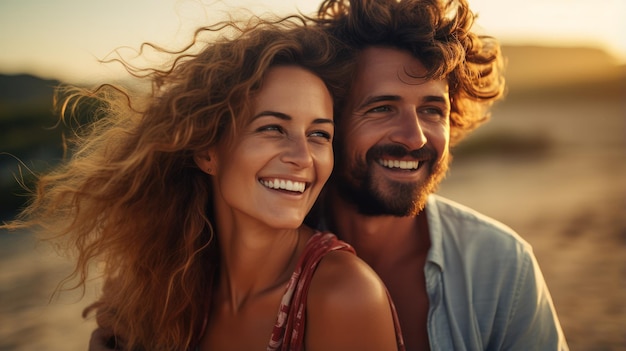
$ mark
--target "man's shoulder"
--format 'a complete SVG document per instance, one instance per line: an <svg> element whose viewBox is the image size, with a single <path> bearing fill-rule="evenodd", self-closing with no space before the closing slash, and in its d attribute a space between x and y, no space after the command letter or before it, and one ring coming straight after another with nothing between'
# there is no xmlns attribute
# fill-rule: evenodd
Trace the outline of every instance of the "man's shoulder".
<svg viewBox="0 0 626 351"><path fill-rule="evenodd" d="M443 305L448 312L454 310L455 323L464 323L470 330L481 330L481 338L485 344L498 345L504 350L512 345L528 350L540 344L542 349L559 349L557 345L563 345L561 349L567 349L547 287L530 245L511 228L470 208L439 196L431 196L426 208L430 227L431 241L430 261L438 265L441 269L429 271L440 273L446 301ZM463 342L473 334L469 331L464 337Z"/></svg>
<svg viewBox="0 0 626 351"><path fill-rule="evenodd" d="M520 235L507 225L495 219L485 215L473 209L449 199L436 195L431 195L426 207L430 230L432 239L439 237L444 245L451 243L465 250L479 250L492 249L498 252L508 254L513 251L526 254L532 251L531 246Z"/></svg>
<svg viewBox="0 0 626 351"><path fill-rule="evenodd" d="M493 219L467 207L439 196L429 198L427 210L431 243L430 260L439 265L444 273L444 280L448 286L462 285L457 290L462 292L479 291L482 297L490 296L495 301L500 301L499 295L504 291L511 292L517 290L519 285L527 280L527 274L532 265L534 255L531 246L509 227Z"/></svg>

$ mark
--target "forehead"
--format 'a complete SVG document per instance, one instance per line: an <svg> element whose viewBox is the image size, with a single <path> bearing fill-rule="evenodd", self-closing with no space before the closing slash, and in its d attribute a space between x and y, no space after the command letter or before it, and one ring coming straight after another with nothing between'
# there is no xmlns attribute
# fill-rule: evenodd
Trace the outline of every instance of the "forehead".
<svg viewBox="0 0 626 351"><path fill-rule="evenodd" d="M307 69L294 65L280 65L269 68L263 78L260 88L252 94L251 100L245 102L245 108L242 113L235 114L235 125L228 125L230 133L221 139L226 145L230 145L244 135L243 131L260 116L281 116L290 121L294 121L298 123L312 123L317 120L333 120L333 101L329 91L321 78Z"/></svg>
<svg viewBox="0 0 626 351"><path fill-rule="evenodd" d="M351 93L351 100L362 98L366 96L379 95L391 95L422 94L436 95L447 94L449 86L445 80L428 80L420 77L426 76L427 71L423 64L416 58L406 51L393 48L381 47L370 47L363 50L358 57L356 70Z"/></svg>
<svg viewBox="0 0 626 351"><path fill-rule="evenodd" d="M256 109L273 108L295 109L302 111L306 107L310 108L311 113L320 113L326 109L332 109L332 99L328 90L322 79L307 69L297 66L275 66L270 68L264 78L260 89L255 95L253 101Z"/></svg>
<svg viewBox="0 0 626 351"><path fill-rule="evenodd" d="M415 77L423 76L427 72L425 68L419 60L415 58L408 52L398 49L382 47L370 47L365 49L359 54L357 62L357 77L363 80L379 76L390 77L396 76L408 82L419 82L421 79Z"/></svg>

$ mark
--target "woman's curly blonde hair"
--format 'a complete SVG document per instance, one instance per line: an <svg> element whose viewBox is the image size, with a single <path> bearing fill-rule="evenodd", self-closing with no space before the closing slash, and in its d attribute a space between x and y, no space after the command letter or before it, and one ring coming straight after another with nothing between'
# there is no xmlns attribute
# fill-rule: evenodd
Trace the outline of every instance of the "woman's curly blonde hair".
<svg viewBox="0 0 626 351"><path fill-rule="evenodd" d="M274 20L255 19L241 23L230 21L199 29L192 44L182 51L169 51L146 44L174 58L167 69L136 69L127 64L129 72L152 83L152 89L143 93L131 93L113 85L102 85L94 90L73 89L66 91L60 103L63 117L93 109L80 108L83 102L95 103L96 109L90 124L82 127L71 143L71 157L52 172L40 177L31 202L15 221L5 224L5 228L29 227L78 254L75 270L68 279L76 281L76 287L85 287L91 263L103 263L104 291L102 297L88 310L96 310L100 324L123 336L126 349L167 350L184 350L196 343L209 309L212 275L219 261L212 210L212 190L208 176L197 168L192 156L237 132L250 118L252 97L262 84L265 73L274 65L296 65L309 70L321 77L335 98L342 98L350 72L350 51L317 26L309 26L304 18L297 16ZM199 37L207 33L221 34L198 51Z"/></svg>

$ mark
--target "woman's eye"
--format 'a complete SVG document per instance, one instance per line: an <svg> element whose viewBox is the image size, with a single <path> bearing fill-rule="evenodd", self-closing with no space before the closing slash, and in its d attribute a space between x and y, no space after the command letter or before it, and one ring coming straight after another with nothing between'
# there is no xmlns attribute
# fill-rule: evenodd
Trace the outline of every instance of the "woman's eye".
<svg viewBox="0 0 626 351"><path fill-rule="evenodd" d="M277 132L282 133L283 131L282 127L278 125L267 125L257 128L257 132Z"/></svg>
<svg viewBox="0 0 626 351"><path fill-rule="evenodd" d="M310 136L314 137L318 137L331 141L333 136L332 135L332 134L326 131L322 131L320 130L321 131L316 131L311 133Z"/></svg>

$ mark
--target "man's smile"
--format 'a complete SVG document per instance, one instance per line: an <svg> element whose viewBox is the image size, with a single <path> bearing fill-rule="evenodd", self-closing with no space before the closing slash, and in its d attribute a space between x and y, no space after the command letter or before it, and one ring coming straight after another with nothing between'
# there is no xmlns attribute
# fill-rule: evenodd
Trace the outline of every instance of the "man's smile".
<svg viewBox="0 0 626 351"><path fill-rule="evenodd" d="M398 168L404 170L416 170L420 167L420 162L418 161L394 160L388 159L378 159L378 163L384 167L392 169Z"/></svg>

